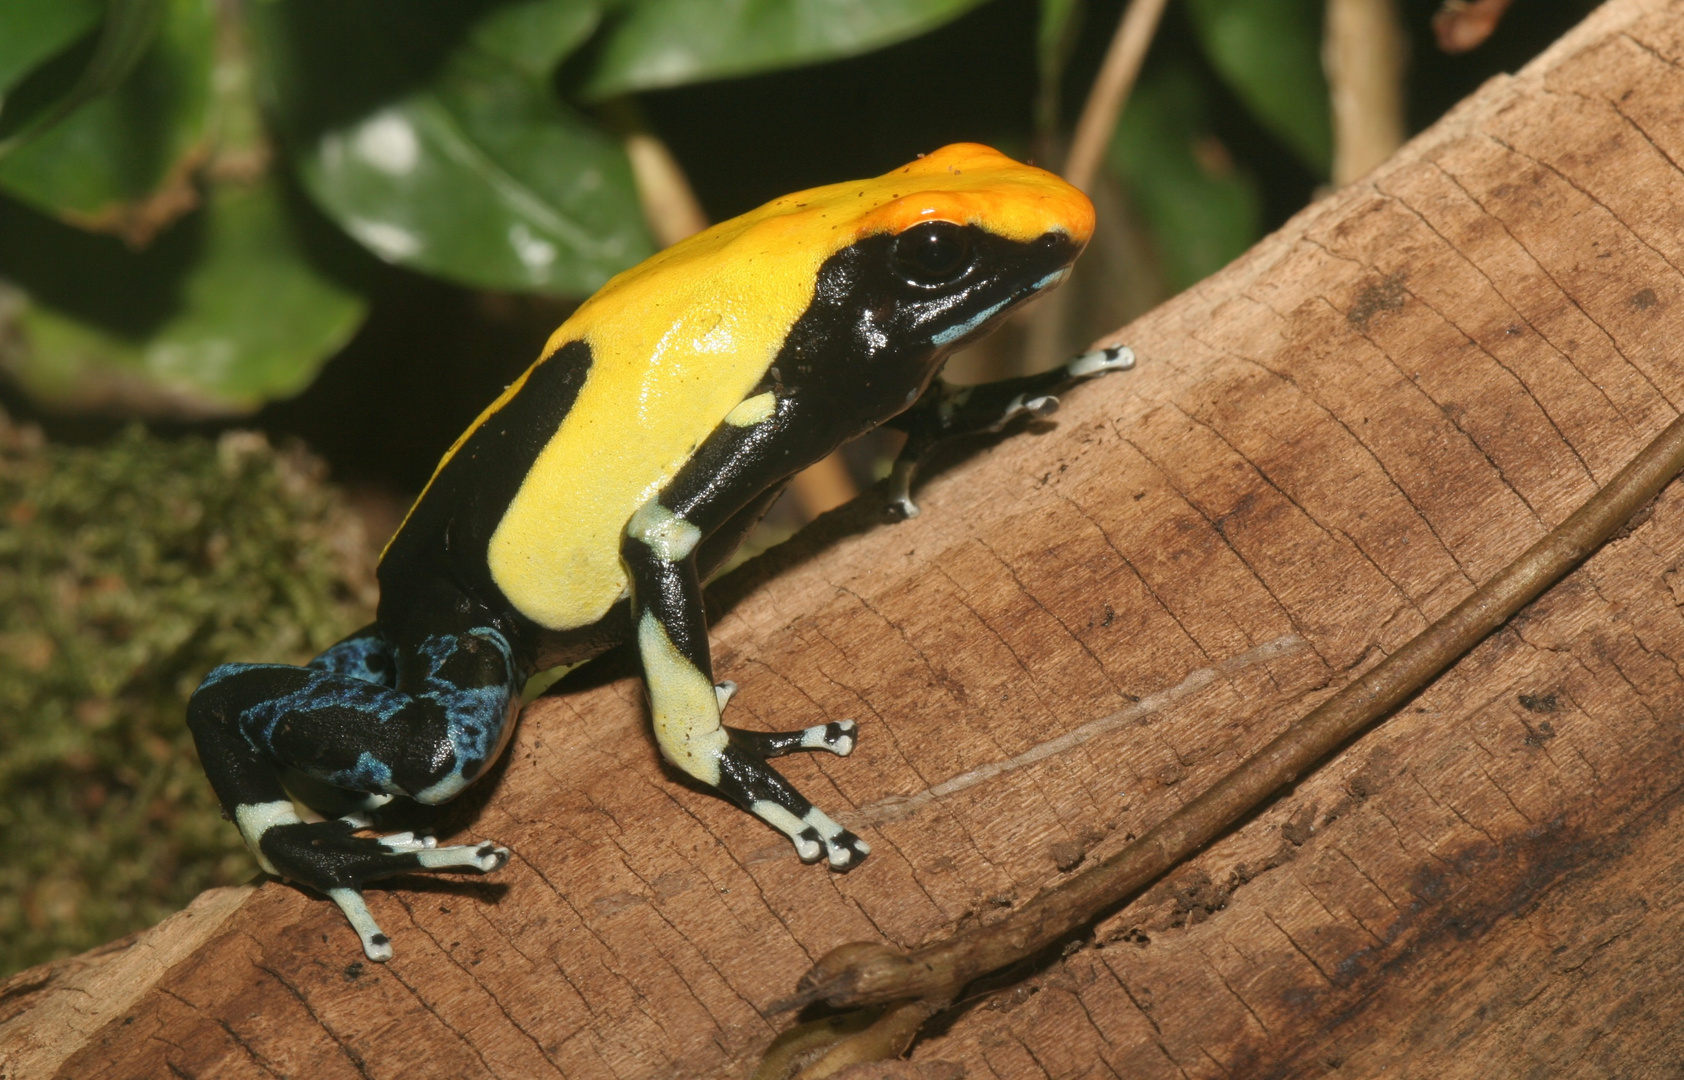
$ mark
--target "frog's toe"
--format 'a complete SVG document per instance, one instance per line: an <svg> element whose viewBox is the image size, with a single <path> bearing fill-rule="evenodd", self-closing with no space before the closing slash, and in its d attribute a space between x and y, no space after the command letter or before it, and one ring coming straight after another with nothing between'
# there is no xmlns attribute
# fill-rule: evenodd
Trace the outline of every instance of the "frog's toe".
<svg viewBox="0 0 1684 1080"><path fill-rule="evenodd" d="M329 889L327 894L338 906L360 939L366 956L371 961L383 963L389 961L394 954L389 938L380 928L359 891L348 887Z"/></svg>
<svg viewBox="0 0 1684 1080"><path fill-rule="evenodd" d="M802 820L809 834L821 844L826 861L832 870L845 873L860 864L870 853L870 846L855 834L844 828L816 807L811 807L803 816Z"/></svg>
<svg viewBox="0 0 1684 1080"><path fill-rule="evenodd" d="M429 845L426 849L418 851L416 856L421 868L431 870L463 868L489 872L502 868L510 859L510 850L486 841L475 845L456 845L444 847Z"/></svg>
<svg viewBox="0 0 1684 1080"><path fill-rule="evenodd" d="M1016 418L1027 415L1033 418L1044 418L1056 412L1059 406L1059 400L1055 395L1045 394L1032 396L1020 394L1007 403L996 421L984 430L999 431Z"/></svg>
<svg viewBox="0 0 1684 1080"><path fill-rule="evenodd" d="M855 747L857 736L857 724L852 718L807 728L802 733L802 748L809 750L826 750L838 756L849 756Z"/></svg>
<svg viewBox="0 0 1684 1080"><path fill-rule="evenodd" d="M887 483L887 511L892 518L899 520L911 519L919 515L921 510L912 498L910 490L916 472L917 458L902 457L893 464Z"/></svg>
<svg viewBox="0 0 1684 1080"><path fill-rule="evenodd" d="M379 843L389 851L396 853L418 852L436 848L437 844L436 838L429 835L419 835L412 832L402 832L377 838Z"/></svg>
<svg viewBox="0 0 1684 1080"><path fill-rule="evenodd" d="M750 807L751 811L786 834L795 846L798 857L805 863L815 863L822 859L834 870L845 872L854 868L870 853L870 845L837 823L821 810L811 806L799 817L777 804L762 799Z"/></svg>
<svg viewBox="0 0 1684 1080"><path fill-rule="evenodd" d="M785 732L760 732L727 727L728 736L734 745L764 760L799 752L825 751L841 756L848 756L854 750L857 739L857 723L848 719Z"/></svg>
<svg viewBox="0 0 1684 1080"><path fill-rule="evenodd" d="M823 819L823 825L816 822L813 826L825 848L825 862L838 873L846 873L865 861L867 854L871 854L871 845L832 821L816 806L807 812L807 821L812 823L814 818Z"/></svg>
<svg viewBox="0 0 1684 1080"><path fill-rule="evenodd" d="M840 872L848 872L861 863L871 852L870 846L862 839L848 830L843 829L834 836L825 840L827 862L831 869Z"/></svg>
<svg viewBox="0 0 1684 1080"><path fill-rule="evenodd" d="M1136 358L1132 348L1118 345L1100 348L1073 358L1066 366L1067 375L1073 379L1085 379L1115 371L1129 370L1135 366Z"/></svg>
<svg viewBox="0 0 1684 1080"><path fill-rule="evenodd" d="M472 869L487 872L499 869L506 864L510 856L509 849L487 842L439 847L435 836L405 832L378 838L379 843L394 853L415 855L417 868L425 870Z"/></svg>

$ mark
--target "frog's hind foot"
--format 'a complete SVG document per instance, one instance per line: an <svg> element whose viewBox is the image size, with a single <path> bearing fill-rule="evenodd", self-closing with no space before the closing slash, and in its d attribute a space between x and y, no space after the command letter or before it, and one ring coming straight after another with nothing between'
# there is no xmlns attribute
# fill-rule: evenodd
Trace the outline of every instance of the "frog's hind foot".
<svg viewBox="0 0 1684 1080"><path fill-rule="evenodd" d="M378 926L361 895L361 888L368 882L408 872L451 870L495 871L508 862L509 849L487 842L465 845L439 846L434 837L407 832L378 837L356 836L353 831L363 820L359 817L328 822L277 824L263 830L258 845L268 869L283 877L309 886L333 898L357 933L369 960L383 962L392 958L390 941Z"/></svg>
<svg viewBox="0 0 1684 1080"><path fill-rule="evenodd" d="M764 759L779 757L793 753L823 751L844 757L852 753L857 741L857 724L852 718L788 732L761 732L729 727L725 728L732 743Z"/></svg>

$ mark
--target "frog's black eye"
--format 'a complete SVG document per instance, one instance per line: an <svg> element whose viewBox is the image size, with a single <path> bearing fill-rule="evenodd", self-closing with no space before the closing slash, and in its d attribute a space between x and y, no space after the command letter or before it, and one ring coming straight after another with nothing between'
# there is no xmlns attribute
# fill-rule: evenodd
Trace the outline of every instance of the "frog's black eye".
<svg viewBox="0 0 1684 1080"><path fill-rule="evenodd" d="M946 221L930 221L909 228L896 238L892 256L896 267L904 278L914 284L926 286L945 284L959 277L969 266L971 245L965 231L961 226Z"/></svg>

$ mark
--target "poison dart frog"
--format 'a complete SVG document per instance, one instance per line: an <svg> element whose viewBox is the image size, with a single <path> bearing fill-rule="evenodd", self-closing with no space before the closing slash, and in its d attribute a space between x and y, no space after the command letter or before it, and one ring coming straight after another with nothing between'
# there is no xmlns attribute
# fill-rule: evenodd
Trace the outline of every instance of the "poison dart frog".
<svg viewBox="0 0 1684 1080"><path fill-rule="evenodd" d="M850 720L779 733L723 726L722 711L735 686L713 681L702 588L797 473L864 431L889 423L909 435L890 482L890 510L916 514L909 492L917 458L943 437L998 428L1017 415L1050 413L1062 388L1133 363L1126 349L1092 352L1046 374L958 390L936 377L948 354L995 328L1015 307L1062 282L1093 231L1091 202L1059 178L980 145L951 145L881 177L793 193L678 243L611 280L556 330L538 360L481 414L448 451L380 558L378 619L304 665L229 663L212 670L189 702L188 722L215 794L265 871L324 892L344 912L370 960L387 961L393 952L360 893L367 881L415 870L500 869L510 853L491 842L446 847L413 832L369 837L373 812L396 797L437 805L456 797L496 760L508 742L529 676L627 642L636 646L659 749L670 763L788 836L800 858L846 872L867 857L869 845L809 802L765 762L794 751L852 752L857 729ZM299 803L325 818L302 820Z"/></svg>

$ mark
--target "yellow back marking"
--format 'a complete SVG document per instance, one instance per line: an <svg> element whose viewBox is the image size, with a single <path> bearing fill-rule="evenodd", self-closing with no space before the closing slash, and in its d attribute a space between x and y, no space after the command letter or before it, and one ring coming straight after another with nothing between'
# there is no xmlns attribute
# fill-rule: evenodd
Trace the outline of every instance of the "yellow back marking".
<svg viewBox="0 0 1684 1080"><path fill-rule="evenodd" d="M746 399L730 411L725 418L725 422L736 427L749 427L757 425L772 416L776 410L776 398L774 392L767 391L753 397Z"/></svg>
<svg viewBox="0 0 1684 1080"><path fill-rule="evenodd" d="M789 195L688 238L613 278L552 335L543 357L578 339L590 345L594 364L577 400L533 465L491 540L488 557L492 578L518 610L544 627L562 629L592 624L622 595L627 580L618 555L621 531L633 513L670 481L704 439L740 405L770 367L792 326L812 300L819 269L828 257L870 234L899 232L925 219L975 224L1005 238L1026 241L1055 230L1084 242L1092 232L1093 210L1085 196L1050 173L1013 161L988 147L957 143L875 179L832 185ZM481 414L439 463L444 466L473 431L523 388L531 368Z"/></svg>
<svg viewBox="0 0 1684 1080"><path fill-rule="evenodd" d="M719 784L719 758L729 740L721 722L715 684L676 649L653 611L648 611L638 623L638 640L657 741L667 759L686 773L713 786Z"/></svg>

